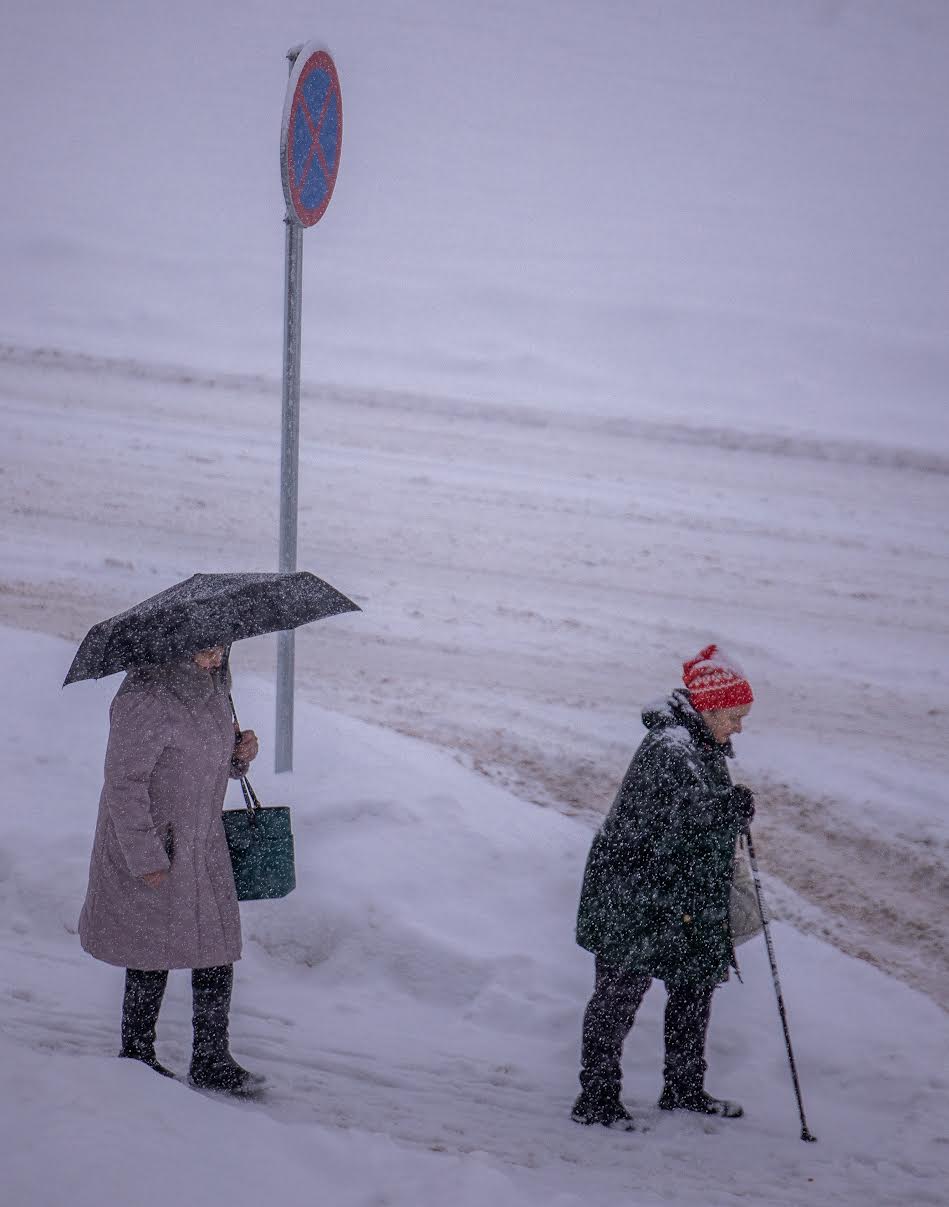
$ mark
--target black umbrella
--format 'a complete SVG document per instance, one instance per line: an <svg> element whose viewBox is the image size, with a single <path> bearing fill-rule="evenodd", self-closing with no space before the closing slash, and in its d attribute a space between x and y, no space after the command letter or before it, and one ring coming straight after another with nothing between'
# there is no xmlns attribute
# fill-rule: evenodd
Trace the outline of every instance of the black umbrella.
<svg viewBox="0 0 949 1207"><path fill-rule="evenodd" d="M119 614L92 627L80 645L63 685L121 671L183 659L198 651L257 635L291 629L318 619L360 609L351 600L308 571L290 573L197 574Z"/></svg>

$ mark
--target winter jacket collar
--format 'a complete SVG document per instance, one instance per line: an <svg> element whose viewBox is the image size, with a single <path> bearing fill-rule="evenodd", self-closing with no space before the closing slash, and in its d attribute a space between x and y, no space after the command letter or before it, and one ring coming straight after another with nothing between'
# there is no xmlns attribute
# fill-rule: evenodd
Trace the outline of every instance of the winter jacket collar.
<svg viewBox="0 0 949 1207"><path fill-rule="evenodd" d="M188 659L152 667L142 668L130 673L126 682L127 688L150 686L157 686L164 689L186 704L206 702L223 690L227 690L221 672L204 670Z"/></svg>
<svg viewBox="0 0 949 1207"><path fill-rule="evenodd" d="M678 688L673 690L665 701L649 705L643 710L642 719L644 726L651 731L674 727L684 727L698 748L709 751L719 751L730 758L735 754L730 740L723 745L716 742L701 715L693 706L687 689Z"/></svg>

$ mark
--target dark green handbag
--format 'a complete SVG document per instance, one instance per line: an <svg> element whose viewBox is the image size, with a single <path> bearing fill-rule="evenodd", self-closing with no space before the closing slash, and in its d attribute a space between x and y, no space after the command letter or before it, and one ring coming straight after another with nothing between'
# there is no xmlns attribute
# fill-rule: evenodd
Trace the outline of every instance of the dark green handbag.
<svg viewBox="0 0 949 1207"><path fill-rule="evenodd" d="M295 888L294 846L289 808L284 806L263 807L245 775L240 781L246 804L245 808L225 810L222 814L223 825L231 859L238 900L258 900L284 897Z"/></svg>

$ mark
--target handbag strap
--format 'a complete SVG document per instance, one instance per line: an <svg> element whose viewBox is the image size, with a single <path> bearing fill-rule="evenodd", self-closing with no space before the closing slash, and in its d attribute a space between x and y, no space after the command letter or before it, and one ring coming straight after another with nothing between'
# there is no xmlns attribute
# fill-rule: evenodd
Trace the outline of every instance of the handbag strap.
<svg viewBox="0 0 949 1207"><path fill-rule="evenodd" d="M241 787L245 802L248 812L252 814L260 810L262 806L256 793L247 776L240 777Z"/></svg>
<svg viewBox="0 0 949 1207"><path fill-rule="evenodd" d="M240 777L240 783L246 807L251 816L262 807L258 797L247 775L245 774ZM241 737L241 731L231 692L228 697L235 728L235 738L239 741Z"/></svg>

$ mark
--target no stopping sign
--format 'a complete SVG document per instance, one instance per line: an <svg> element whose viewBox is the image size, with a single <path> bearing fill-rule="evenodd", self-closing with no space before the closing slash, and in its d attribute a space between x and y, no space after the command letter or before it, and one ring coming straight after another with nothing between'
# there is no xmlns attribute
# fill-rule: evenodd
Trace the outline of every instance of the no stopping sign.
<svg viewBox="0 0 949 1207"><path fill-rule="evenodd" d="M282 181L289 215L301 226L310 227L320 220L329 204L337 178L342 142L342 106L339 80L333 59L325 49L308 43L299 53L289 78L282 123L280 148Z"/></svg>

